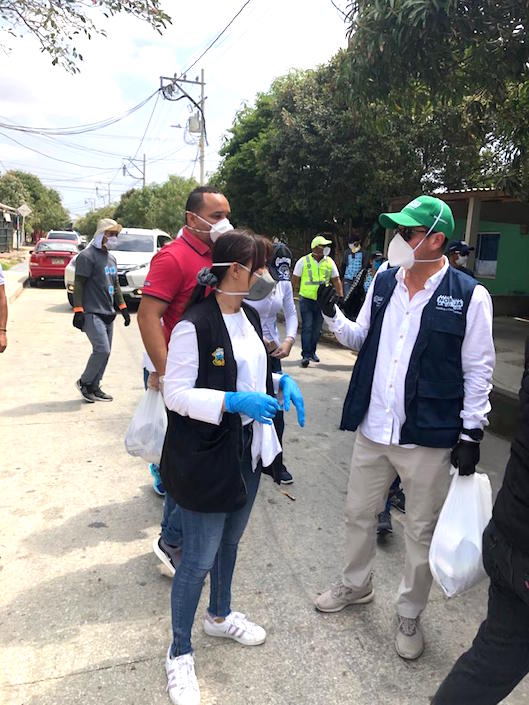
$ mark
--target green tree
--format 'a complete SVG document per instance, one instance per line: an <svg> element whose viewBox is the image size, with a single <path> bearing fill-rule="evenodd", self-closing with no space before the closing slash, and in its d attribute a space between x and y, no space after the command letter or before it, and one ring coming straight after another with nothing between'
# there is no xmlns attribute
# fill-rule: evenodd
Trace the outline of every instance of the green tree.
<svg viewBox="0 0 529 705"><path fill-rule="evenodd" d="M60 195L53 189L44 186L38 177L32 174L21 171L12 171L11 173L17 177L24 185L29 195L30 200L27 204L32 208L33 212L28 220L31 227L35 230L41 230L46 231L52 229L60 229L66 227L70 220L69 214L62 205Z"/></svg>
<svg viewBox="0 0 529 705"><path fill-rule="evenodd" d="M91 239L95 233L98 221L102 218L115 218L115 214L116 204L110 204L97 209L90 210L83 216L77 219L74 223L74 229L89 240Z"/></svg>
<svg viewBox="0 0 529 705"><path fill-rule="evenodd" d="M464 106L463 122L481 142L483 160L476 185L491 184L529 198L529 127L526 117L529 106L529 15L526 0L482 0L466 3L455 0L436 0L432 3L421 0L356 0L350 3L350 39L348 52L349 60L343 66L343 85L350 95L362 95L366 101L381 96L390 97L397 103L413 104L418 84L439 114L448 106Z"/></svg>
<svg viewBox="0 0 529 705"><path fill-rule="evenodd" d="M24 203L31 207L31 199L30 194L22 181L12 172L7 172L0 177L0 202L13 208L18 208Z"/></svg>
<svg viewBox="0 0 529 705"><path fill-rule="evenodd" d="M412 105L383 97L366 100L360 95L354 97L348 84L344 85L343 65L350 59L341 51L332 61L316 70L292 73L277 80L267 94L259 94L254 107L245 107L238 113L221 152L223 158L215 179L230 200L235 221L270 234L289 233L291 244L294 234L304 249L313 233L323 230L344 237L353 229L359 234L367 234L392 197L442 187L461 188L476 174L480 174L488 157L482 153L482 143L473 126L464 119L464 106L447 103L442 110L430 101L428 91L416 84Z"/></svg>
<svg viewBox="0 0 529 705"><path fill-rule="evenodd" d="M75 38L83 35L89 39L96 34L106 36L105 30L96 24L90 17L90 3L72 0L0 0L0 32L5 36L0 42L0 48L7 49L10 40L27 35L33 35L39 42L42 50L51 56L53 65L59 64L71 72L79 72L78 63L84 59L75 46ZM105 18L123 12L146 22L160 33L172 19L162 10L160 0L92 0L91 5L100 10Z"/></svg>
<svg viewBox="0 0 529 705"><path fill-rule="evenodd" d="M175 235L185 221L185 204L188 194L199 184L193 179L186 179L173 175L163 184L152 184L140 189L132 189L123 194L115 210L115 218L126 227L160 228Z"/></svg>

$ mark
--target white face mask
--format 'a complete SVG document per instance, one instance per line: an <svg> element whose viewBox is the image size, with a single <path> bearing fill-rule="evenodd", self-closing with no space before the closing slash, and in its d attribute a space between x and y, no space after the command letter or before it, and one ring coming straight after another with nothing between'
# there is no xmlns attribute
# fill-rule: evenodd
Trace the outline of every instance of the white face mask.
<svg viewBox="0 0 529 705"><path fill-rule="evenodd" d="M105 244L105 246L108 250L112 250L117 249L118 243L118 237L116 236L110 236L107 240Z"/></svg>
<svg viewBox="0 0 529 705"><path fill-rule="evenodd" d="M262 273L264 274L253 273L257 278L253 285L246 291L242 292L231 292L225 291L217 287L215 290L226 295L239 296L244 296L247 300L258 301L264 299L273 291L276 283L267 270ZM212 267L226 266L230 266L233 262L227 263L213 263ZM238 264L250 273L251 271L249 268L239 263Z"/></svg>
<svg viewBox="0 0 529 705"><path fill-rule="evenodd" d="M458 255L456 259L456 264L459 266L466 266L468 260L468 256L466 255Z"/></svg>
<svg viewBox="0 0 529 705"><path fill-rule="evenodd" d="M329 255L331 251L330 247L327 246L323 248L323 256L325 257L329 256Z"/></svg>
<svg viewBox="0 0 529 705"><path fill-rule="evenodd" d="M349 247L352 253L356 253L357 252L361 249L359 244L353 243L349 243Z"/></svg>
<svg viewBox="0 0 529 705"><path fill-rule="evenodd" d="M208 233L213 244L221 235L234 229L228 218L224 218L216 223L213 224L197 214L193 212L193 215L201 220L210 226L210 230L205 230L194 228L191 229L203 233ZM190 211L186 211L186 213L190 213Z"/></svg>
<svg viewBox="0 0 529 705"><path fill-rule="evenodd" d="M429 235L429 231L422 240L413 248L409 245L399 233L395 234L388 247L388 258L390 266L395 266L402 267L406 270L412 268L416 261L415 257L415 253ZM443 256L434 259L418 260L420 262L435 262L443 259Z"/></svg>

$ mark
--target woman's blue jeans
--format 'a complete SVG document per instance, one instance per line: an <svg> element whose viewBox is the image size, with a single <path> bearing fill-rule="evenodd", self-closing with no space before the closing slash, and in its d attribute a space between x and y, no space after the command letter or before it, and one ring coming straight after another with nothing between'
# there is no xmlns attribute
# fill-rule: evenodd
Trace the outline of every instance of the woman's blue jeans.
<svg viewBox="0 0 529 705"><path fill-rule="evenodd" d="M212 616L225 617L231 612L231 587L239 540L243 534L251 512L259 484L261 471L259 465L254 473L251 467L251 430L245 426L244 433L245 448L243 457L242 470L248 493L246 504L239 510L229 513L203 513L180 508L183 534L183 548L182 559L173 579L171 597L173 640L171 652L174 657L192 652L191 639L191 631L206 574L210 573L210 598L208 610Z"/></svg>

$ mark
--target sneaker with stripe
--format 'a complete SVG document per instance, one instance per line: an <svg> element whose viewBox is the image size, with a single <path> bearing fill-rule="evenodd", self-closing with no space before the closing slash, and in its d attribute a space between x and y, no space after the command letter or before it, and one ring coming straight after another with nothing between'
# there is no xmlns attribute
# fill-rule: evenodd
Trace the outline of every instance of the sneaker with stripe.
<svg viewBox="0 0 529 705"><path fill-rule="evenodd" d="M190 653L176 657L171 657L171 647L169 647L166 658L167 689L171 702L175 705L200 705L200 691L194 668L194 656Z"/></svg>
<svg viewBox="0 0 529 705"><path fill-rule="evenodd" d="M204 630L208 635L217 637L230 638L241 644L250 646L263 644L266 638L266 631L260 626L251 622L244 614L232 611L223 621L219 622L207 612L204 622Z"/></svg>

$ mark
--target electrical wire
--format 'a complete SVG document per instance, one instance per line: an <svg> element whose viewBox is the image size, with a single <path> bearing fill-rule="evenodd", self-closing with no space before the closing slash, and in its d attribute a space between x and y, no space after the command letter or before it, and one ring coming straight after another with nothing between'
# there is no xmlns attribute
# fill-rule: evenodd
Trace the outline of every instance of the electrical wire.
<svg viewBox="0 0 529 705"><path fill-rule="evenodd" d="M344 20L347 20L348 18L348 14L343 11L336 3L334 0L330 0L331 3L338 12L343 16Z"/></svg>
<svg viewBox="0 0 529 705"><path fill-rule="evenodd" d="M14 124L5 117L0 116L4 120L8 121L5 123L0 121L0 128L24 132L36 133L44 135L55 135L60 136L80 134L87 132L91 132L111 125L124 119L143 107L156 95L161 91L158 87L155 91L137 104L120 115L112 117L96 122L82 125L58 128L34 127Z"/></svg>
<svg viewBox="0 0 529 705"><path fill-rule="evenodd" d="M69 164L81 168L86 168L93 169L98 167L94 164L90 165L84 165L73 162L66 160L61 159L44 153L36 149L23 144L14 138L1 132L0 131L0 136L5 138L30 151L34 152L49 159L63 163Z"/></svg>
<svg viewBox="0 0 529 705"><path fill-rule="evenodd" d="M236 14L232 18L229 22L193 63L185 69L179 77L180 79L195 66L209 51L225 33L237 18L244 10L248 6L252 0L246 0L246 1Z"/></svg>

